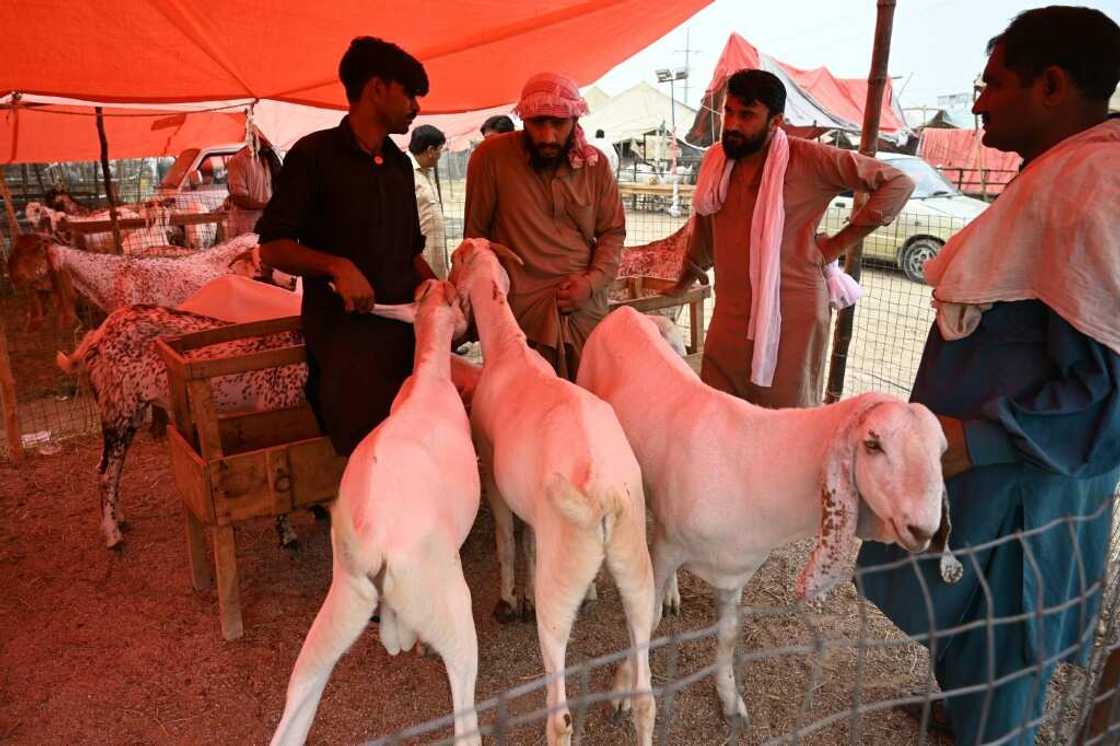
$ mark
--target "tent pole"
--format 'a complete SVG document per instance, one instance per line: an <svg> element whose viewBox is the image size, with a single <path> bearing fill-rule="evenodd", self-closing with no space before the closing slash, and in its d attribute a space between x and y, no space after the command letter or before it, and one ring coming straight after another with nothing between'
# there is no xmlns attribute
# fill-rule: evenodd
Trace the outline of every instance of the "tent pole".
<svg viewBox="0 0 1120 746"><path fill-rule="evenodd" d="M110 217L116 255L123 253L121 236L118 221L116 206L116 201L112 187L109 164L107 139L105 132L102 106L95 107L97 129L100 145L100 158L102 173L109 205Z"/></svg>
<svg viewBox="0 0 1120 746"><path fill-rule="evenodd" d="M873 157L877 148L881 110L888 73L888 65L896 0L877 0L877 20L861 137L860 153ZM834 334L833 346L825 397L825 401L830 403L838 400L842 397L849 348L853 329L855 305L838 312ZM846 252L844 270L858 281L860 277L863 246L862 241ZM865 192L859 192L855 195L852 214L856 214L867 202L869 195Z"/></svg>
<svg viewBox="0 0 1120 746"><path fill-rule="evenodd" d="M0 317L0 413L7 438L10 458L15 462L23 457L22 436L19 420L14 381L7 349L7 338L2 317ZM6 182L3 165L0 165L0 194L3 198L10 231L9 238L13 243L20 232L10 192Z"/></svg>

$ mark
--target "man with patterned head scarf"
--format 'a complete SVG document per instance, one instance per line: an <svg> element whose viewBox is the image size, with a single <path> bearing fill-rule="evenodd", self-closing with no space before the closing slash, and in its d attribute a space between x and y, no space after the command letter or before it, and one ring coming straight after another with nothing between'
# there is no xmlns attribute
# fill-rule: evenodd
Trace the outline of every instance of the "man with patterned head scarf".
<svg viewBox="0 0 1120 746"><path fill-rule="evenodd" d="M485 140L473 154L468 165L465 212L465 237L482 237L509 247L524 260L524 266L508 266L511 282L509 304L530 342L562 376L574 381L584 341L607 312L608 290L616 274L625 235L625 218L617 186L605 157L587 141L577 119L589 110L574 81L566 76L546 73L533 76L525 85L515 111L524 123L524 131L499 134Z"/></svg>

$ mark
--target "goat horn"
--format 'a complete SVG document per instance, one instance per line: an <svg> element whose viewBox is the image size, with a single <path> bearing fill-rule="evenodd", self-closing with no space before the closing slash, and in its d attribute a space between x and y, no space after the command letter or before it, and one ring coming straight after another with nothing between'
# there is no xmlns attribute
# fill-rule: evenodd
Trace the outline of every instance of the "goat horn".
<svg viewBox="0 0 1120 746"><path fill-rule="evenodd" d="M499 259L507 259L515 263L520 266L524 266L524 260L520 257L509 248L501 244L492 242L489 247Z"/></svg>

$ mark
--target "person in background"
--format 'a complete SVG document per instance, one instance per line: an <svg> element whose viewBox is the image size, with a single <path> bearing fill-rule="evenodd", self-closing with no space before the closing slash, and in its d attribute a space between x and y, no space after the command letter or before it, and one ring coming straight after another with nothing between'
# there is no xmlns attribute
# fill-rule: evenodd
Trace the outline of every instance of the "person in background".
<svg viewBox="0 0 1120 746"><path fill-rule="evenodd" d="M256 224L272 195L274 185L281 169L281 162L271 143L256 126L252 126L249 135L249 142L231 158L227 165L227 177L229 216L227 220L228 238L255 231Z"/></svg>
<svg viewBox="0 0 1120 746"><path fill-rule="evenodd" d="M590 143L602 152L606 158L612 174L617 176L619 167L619 159L618 154L612 143L606 139L604 129L596 129L595 136Z"/></svg>
<svg viewBox="0 0 1120 746"><path fill-rule="evenodd" d="M484 139L497 135L515 131L515 126L513 121L509 116L503 115L495 115L488 118L479 129Z"/></svg>
<svg viewBox="0 0 1120 746"><path fill-rule="evenodd" d="M437 166L447 140L444 133L432 125L421 125L412 131L408 148L408 154L414 168L415 191L421 231L425 238L424 258L438 279L446 279L450 266L446 245L444 216L442 210L442 198L437 171Z"/></svg>
<svg viewBox="0 0 1120 746"><path fill-rule="evenodd" d="M953 585L941 581L936 556L913 563L899 547L866 541L859 552L859 589L897 625L930 647L933 672L946 699L932 702L930 727L951 732L960 746L988 743L1034 744L1051 676L1062 661L1084 661L1093 646L1110 553L1114 497L1120 469L1120 121L1109 117L1108 102L1120 79L1120 27L1099 10L1052 6L1023 12L989 44L982 91L972 110L983 119L984 145L1023 156L1023 169L987 210L949 240L925 268L937 311L910 395L940 419L948 446L942 458L954 549L975 548L960 556L964 576ZM909 713L922 718L921 701Z"/></svg>
<svg viewBox="0 0 1120 746"><path fill-rule="evenodd" d="M589 110L574 81L566 76L546 73L533 76L524 86L516 112L524 123L524 131L495 135L481 142L468 163L465 211L465 236L489 239L507 246L521 257L525 266L506 266L510 278L509 305L530 343L561 376L575 381L581 349L589 334L608 311L608 290L617 272L625 234L625 218L617 184L599 150L587 143L577 119Z"/></svg>

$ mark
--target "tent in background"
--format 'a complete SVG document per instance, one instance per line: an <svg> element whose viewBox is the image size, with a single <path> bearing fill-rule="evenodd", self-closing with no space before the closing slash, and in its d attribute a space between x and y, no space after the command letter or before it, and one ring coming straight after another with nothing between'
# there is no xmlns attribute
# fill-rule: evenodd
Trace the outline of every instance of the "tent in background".
<svg viewBox="0 0 1120 746"><path fill-rule="evenodd" d="M161 103L239 99L267 99L341 109L347 105L337 74L339 58L353 37L373 32L404 47L426 65L432 91L421 103L432 114L479 110L515 101L528 74L545 70L563 71L585 85L688 19L711 0L685 0L651 4L643 0L588 2L584 0L459 0L413 0L405 5L389 0L338 0L328 3L230 0L216 5L208 0L116 0L106 3L74 3L63 0L8 0L0 5L0 28L19 31L6 34L4 64L0 66L0 93L17 91L111 102ZM578 55L573 53L572 39L580 39Z"/></svg>
<svg viewBox="0 0 1120 746"><path fill-rule="evenodd" d="M728 78L736 71L746 68L767 70L781 79L787 90L785 118L789 132L805 137L815 137L832 128L853 133L861 132L868 80L835 78L825 67L803 70L779 61L760 52L737 33L731 33L703 98L701 107L687 135L688 142L705 147L718 139L721 128L722 105ZM883 99L880 124L880 138L900 145L908 139L910 132L888 79Z"/></svg>
<svg viewBox="0 0 1120 746"><path fill-rule="evenodd" d="M946 179L955 184L964 192L971 195L990 196L1001 193L1005 185L1017 174L1022 159L1018 154L999 151L982 144L982 131L976 130L927 128L922 132L918 148L918 155L941 170Z"/></svg>
<svg viewBox="0 0 1120 746"><path fill-rule="evenodd" d="M694 119L698 112L679 101L672 101L668 95L646 82L641 82L607 101L580 120L581 124L590 137L597 129L603 129L608 140L613 143L635 140L641 141L644 134L657 130L663 126L668 130L673 119L675 107L675 117L678 133L682 133Z"/></svg>

